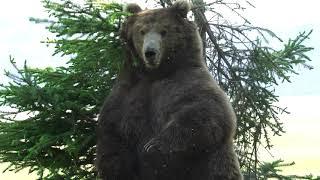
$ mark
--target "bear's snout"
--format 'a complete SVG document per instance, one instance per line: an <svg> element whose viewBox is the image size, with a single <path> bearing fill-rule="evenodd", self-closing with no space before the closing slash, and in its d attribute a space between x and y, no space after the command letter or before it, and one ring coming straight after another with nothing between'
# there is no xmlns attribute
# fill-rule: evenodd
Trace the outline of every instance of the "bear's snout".
<svg viewBox="0 0 320 180"><path fill-rule="evenodd" d="M157 53L158 53L157 50L151 48L147 48L145 52L145 56L149 63L154 64L156 59Z"/></svg>
<svg viewBox="0 0 320 180"><path fill-rule="evenodd" d="M159 56L160 54L158 50L154 48L146 48L144 52L144 58L145 64L147 67L152 69L157 67L160 63L160 58Z"/></svg>
<svg viewBox="0 0 320 180"><path fill-rule="evenodd" d="M143 49L143 57L145 65L149 68L157 68L160 63L160 55L161 39L161 35L158 33L154 32L150 32L146 34L144 38Z"/></svg>

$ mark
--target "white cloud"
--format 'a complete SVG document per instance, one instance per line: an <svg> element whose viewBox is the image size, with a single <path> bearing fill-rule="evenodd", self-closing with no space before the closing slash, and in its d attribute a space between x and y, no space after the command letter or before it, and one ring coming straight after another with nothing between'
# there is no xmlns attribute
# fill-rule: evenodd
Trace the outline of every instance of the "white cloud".
<svg viewBox="0 0 320 180"><path fill-rule="evenodd" d="M26 19L31 16L46 16L46 13L45 13L40 0L29 0L25 1L15 0L5 0L1 2L0 11L0 16L3 17L7 17L7 19L21 19L26 18Z"/></svg>
<svg viewBox="0 0 320 180"><path fill-rule="evenodd" d="M257 0L252 3L256 5L256 8L248 10L248 14L252 14L251 18L255 21L253 22L269 26L278 26L285 27L283 26L293 27L298 26L302 24L311 24L318 23L318 18L320 14L318 9L319 5L319 1L315 0L307 0L303 1L293 0L267 0L269 1L261 0Z"/></svg>

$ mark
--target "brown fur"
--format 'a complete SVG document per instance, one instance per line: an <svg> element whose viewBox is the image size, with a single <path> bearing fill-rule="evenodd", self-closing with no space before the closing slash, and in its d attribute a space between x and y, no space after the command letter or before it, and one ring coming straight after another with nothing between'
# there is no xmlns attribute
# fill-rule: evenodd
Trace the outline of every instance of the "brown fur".
<svg viewBox="0 0 320 180"><path fill-rule="evenodd" d="M237 158L233 148L233 138L236 126L236 120L235 115L226 95L218 86L208 71L202 59L202 48L200 38L196 26L185 18L190 7L185 3L179 2L171 8L140 11L129 17L122 27L122 36L128 48L128 58L139 60L139 67L134 67L128 62L111 92L105 102L100 114L98 127L97 164L100 176L106 180L237 180L242 179ZM166 35L161 38L161 63L156 69L148 69L145 65L143 60L143 34L141 30L147 32L152 30L160 32L166 30Z"/></svg>

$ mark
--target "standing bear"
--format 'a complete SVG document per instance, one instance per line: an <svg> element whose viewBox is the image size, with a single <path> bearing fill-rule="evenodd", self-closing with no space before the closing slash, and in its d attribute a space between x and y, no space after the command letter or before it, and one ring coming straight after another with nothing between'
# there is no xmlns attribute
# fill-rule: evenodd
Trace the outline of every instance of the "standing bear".
<svg viewBox="0 0 320 180"><path fill-rule="evenodd" d="M119 76L115 85L107 98L101 111L98 122L97 165L99 176L105 180L239 180L243 178L240 172L238 160L233 147L233 138L236 126L236 117L226 95L218 86L210 74L204 62L202 44L196 25L186 19L190 5L183 1L177 1L172 7L166 8L142 11L137 4L128 4L127 11L132 13L122 25L121 36L128 49L127 60L122 71Z"/></svg>

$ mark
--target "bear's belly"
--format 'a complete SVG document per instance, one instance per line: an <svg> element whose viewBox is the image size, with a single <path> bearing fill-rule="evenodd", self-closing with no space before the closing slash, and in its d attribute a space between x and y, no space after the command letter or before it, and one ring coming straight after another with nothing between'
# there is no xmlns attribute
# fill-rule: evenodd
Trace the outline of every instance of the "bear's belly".
<svg viewBox="0 0 320 180"><path fill-rule="evenodd" d="M209 180L209 173L208 167L209 163L208 161L208 157L203 157L205 156L199 157L194 156L192 157L186 157L182 154L161 154L157 152L152 153L142 153L140 164L141 180L181 180Z"/></svg>

